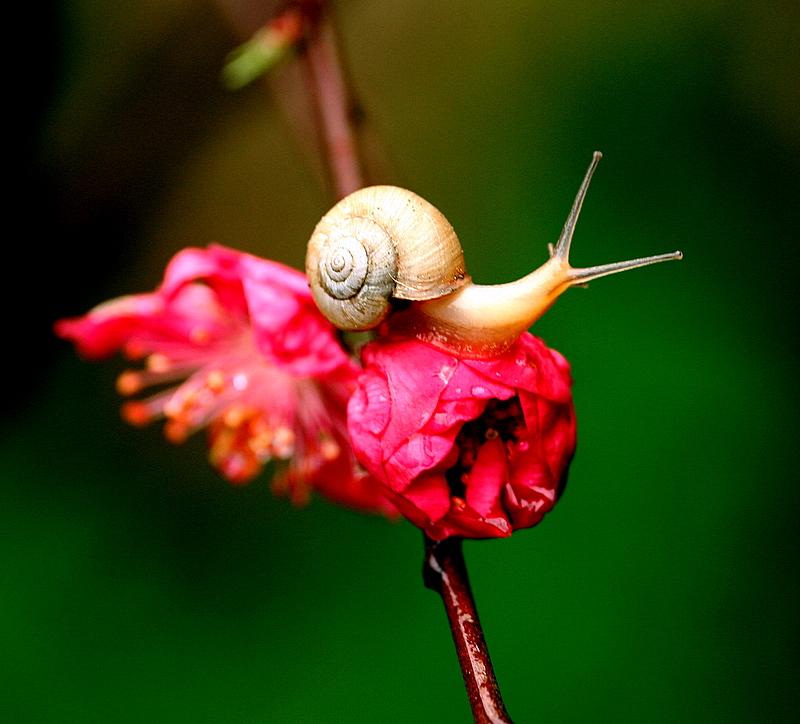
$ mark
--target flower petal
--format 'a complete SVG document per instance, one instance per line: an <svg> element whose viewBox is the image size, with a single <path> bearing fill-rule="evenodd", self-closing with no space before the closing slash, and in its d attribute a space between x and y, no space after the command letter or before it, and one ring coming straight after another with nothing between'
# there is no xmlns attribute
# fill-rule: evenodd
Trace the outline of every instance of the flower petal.
<svg viewBox="0 0 800 724"><path fill-rule="evenodd" d="M385 486L389 497L402 514L437 540L454 534L471 537L504 537L514 529L534 525L554 503L576 444L569 366L563 358L530 334L523 335L507 352L492 359L465 359L418 340L386 335L367 345L362 352L364 369L348 408L348 427L356 456Z"/></svg>
<svg viewBox="0 0 800 724"><path fill-rule="evenodd" d="M466 482L466 503L483 517L496 516L502 516L498 502L500 492L507 483L509 474L505 444L498 437L488 441L480 447L479 453Z"/></svg>

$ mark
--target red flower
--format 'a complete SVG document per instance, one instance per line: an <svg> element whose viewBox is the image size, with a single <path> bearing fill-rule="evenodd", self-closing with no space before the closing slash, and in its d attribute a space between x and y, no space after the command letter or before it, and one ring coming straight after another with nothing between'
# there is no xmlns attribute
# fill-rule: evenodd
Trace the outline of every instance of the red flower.
<svg viewBox="0 0 800 724"><path fill-rule="evenodd" d="M575 448L575 421L567 360L527 332L505 353L487 360L465 359L419 340L387 337L367 345L361 354L365 367L348 407L348 427L355 453L368 470L386 485L388 497L406 517L436 540L455 535L477 538L509 536L514 529L534 526L555 503Z"/></svg>
<svg viewBox="0 0 800 724"><path fill-rule="evenodd" d="M345 407L359 371L335 337L335 330L316 310L304 275L285 266L215 245L207 249L185 249L169 263L161 286L154 292L118 298L102 304L82 317L58 321L55 332L74 342L83 356L100 359L121 350L130 359L145 359L145 370L123 372L117 386L123 395L133 395L148 387L176 383L150 397L127 402L122 408L125 419L138 426L165 417L165 434L172 442L180 442L193 432L208 426L211 462L232 483L246 483L256 476L270 459L289 461L274 485L300 503L314 487L335 501L360 508L389 511L377 482L357 468L346 434Z"/></svg>

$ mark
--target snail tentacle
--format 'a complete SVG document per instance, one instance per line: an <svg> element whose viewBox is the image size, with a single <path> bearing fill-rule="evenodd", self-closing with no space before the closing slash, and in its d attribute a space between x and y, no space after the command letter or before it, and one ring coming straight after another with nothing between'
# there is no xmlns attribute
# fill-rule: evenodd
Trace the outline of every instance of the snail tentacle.
<svg viewBox="0 0 800 724"><path fill-rule="evenodd" d="M551 307L557 298L570 287L586 285L589 281L612 274L665 261L683 259L680 251L583 268L572 267L569 258L573 236L587 191L602 154L595 152L574 201L557 243L549 246L550 258L542 266L515 282L496 285L482 285L472 284L446 297L421 304L418 309L419 319L408 321L419 335L425 334L431 340L444 340L449 344L476 356L492 356L510 345Z"/></svg>

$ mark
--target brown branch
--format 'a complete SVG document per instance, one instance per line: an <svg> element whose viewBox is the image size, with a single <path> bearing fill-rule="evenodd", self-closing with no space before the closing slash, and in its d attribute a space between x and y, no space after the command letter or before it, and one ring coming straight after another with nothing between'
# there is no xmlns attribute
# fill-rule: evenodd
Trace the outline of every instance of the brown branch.
<svg viewBox="0 0 800 724"><path fill-rule="evenodd" d="M281 84L279 101L288 115L300 143L306 149L311 125L317 126L313 144L321 154L333 195L338 199L365 185L356 135L356 124L362 125L361 111L346 77L337 46L336 35L329 8L333 4L327 0L285 0L281 2L237 0L215 0L241 38L252 38L254 33L270 31L272 40L284 41L298 49L300 55L298 67L307 82L308 100L299 100L291 86L295 79L292 69ZM303 114L313 111L314 124L307 124ZM263 25L265 15L273 17ZM296 24L298 15L301 20L299 29ZM380 160L380 155L373 150L373 154Z"/></svg>
<svg viewBox="0 0 800 724"><path fill-rule="evenodd" d="M450 626L475 722L479 724L499 724L511 722L500 693L472 594L462 550L462 538L450 538L437 542L425 536L425 557L423 569L423 578L426 586L441 595Z"/></svg>
<svg viewBox="0 0 800 724"><path fill-rule="evenodd" d="M326 154L328 169L336 197L341 198L362 187L364 182L353 125L354 107L342 67L336 42L336 35L325 2L302 2L299 6L305 9L310 20L304 59L308 82Z"/></svg>

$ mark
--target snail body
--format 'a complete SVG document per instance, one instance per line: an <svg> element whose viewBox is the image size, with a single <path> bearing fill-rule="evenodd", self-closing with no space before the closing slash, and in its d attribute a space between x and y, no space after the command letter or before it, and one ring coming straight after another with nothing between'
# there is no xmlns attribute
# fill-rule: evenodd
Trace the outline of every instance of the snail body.
<svg viewBox="0 0 800 724"><path fill-rule="evenodd" d="M337 327L346 331L367 330L378 326L392 310L392 299L412 301L410 308L398 313L394 328L444 348L453 349L472 357L491 357L505 350L526 330L568 289L607 275L664 261L682 259L681 251L584 268L573 268L568 259L574 231L588 187L602 154L595 152L557 243L550 246L550 258L538 268L517 281L498 285L475 285L466 272L461 246L451 225L435 207L411 191L389 185L364 188L342 199L318 224L310 240L306 260L306 271L315 301L324 315Z"/></svg>
<svg viewBox="0 0 800 724"><path fill-rule="evenodd" d="M376 327L391 312L391 299L420 301L444 297L468 283L461 245L451 225L435 207L411 191L391 186L375 186L361 189L344 198L324 216L315 229L309 242L306 260L306 271L316 303L324 314L339 328L347 331L364 330Z"/></svg>

